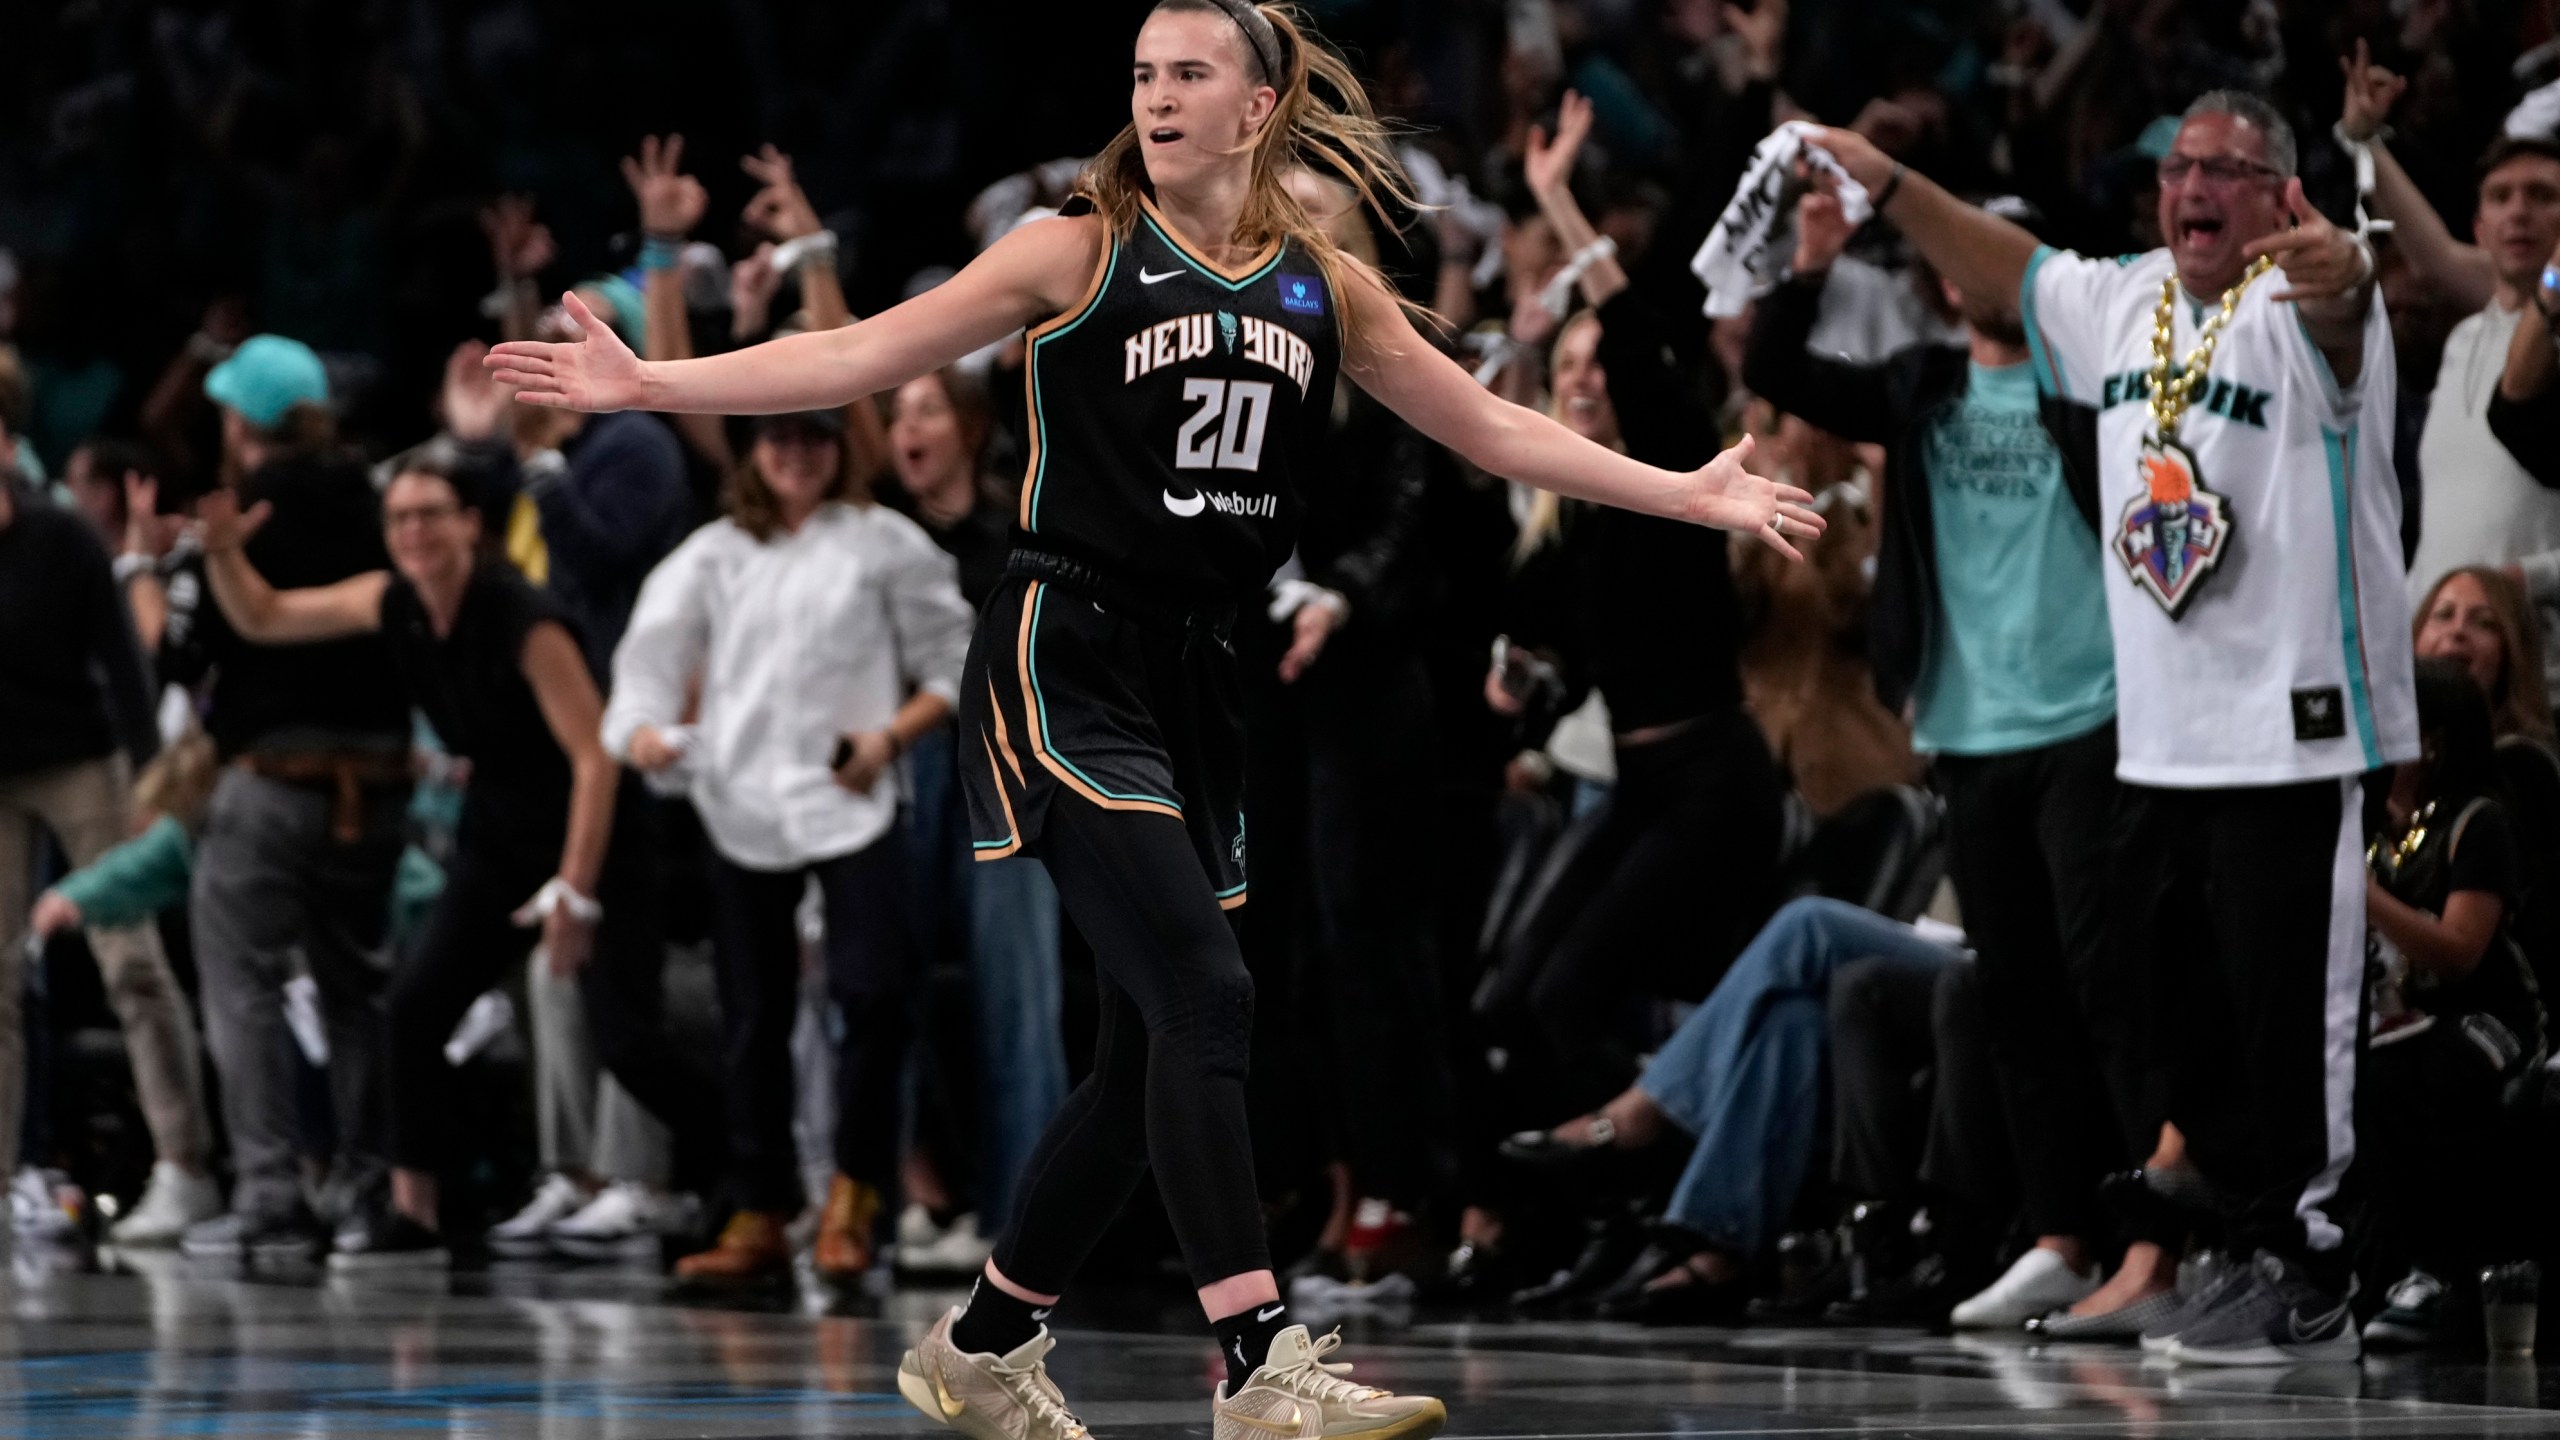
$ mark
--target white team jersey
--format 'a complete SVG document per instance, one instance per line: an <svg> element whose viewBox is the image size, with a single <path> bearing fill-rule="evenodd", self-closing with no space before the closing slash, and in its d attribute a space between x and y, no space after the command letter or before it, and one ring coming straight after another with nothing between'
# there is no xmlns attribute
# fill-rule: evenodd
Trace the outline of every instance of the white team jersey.
<svg viewBox="0 0 2560 1440"><path fill-rule="evenodd" d="M2280 270L2264 276L2245 293L2176 435L2195 472L2145 454L2154 310L2173 263L2166 249L2116 261L2039 249L2022 283L2022 311L2040 386L2098 410L2099 504L2107 600L2118 674L2119 776L2130 783L2187 788L2273 785L2342 776L2413 758L2418 752L2408 604L2399 544L2400 502L2391 460L2395 355L2383 306L2370 307L2358 382L2341 390L2292 306L2272 301L2285 288ZM2198 343L2199 305L2180 294L2172 343L2180 360Z"/></svg>

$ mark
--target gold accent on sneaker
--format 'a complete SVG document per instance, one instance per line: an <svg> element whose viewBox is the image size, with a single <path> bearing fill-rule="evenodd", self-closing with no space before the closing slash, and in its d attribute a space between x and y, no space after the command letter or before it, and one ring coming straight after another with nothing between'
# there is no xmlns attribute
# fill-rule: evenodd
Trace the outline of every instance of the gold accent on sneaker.
<svg viewBox="0 0 2560 1440"><path fill-rule="evenodd" d="M966 1402L954 1399L949 1392L944 1361L938 1354L932 1362L933 1373L932 1378L937 1404L945 1420L958 1419L966 1410Z"/></svg>
<svg viewBox="0 0 2560 1440"><path fill-rule="evenodd" d="M897 1378L900 1394L925 1417L975 1440L1092 1440L1084 1426L1068 1411L1062 1395L1046 1373L1044 1358L1055 1342L1045 1328L1008 1356L965 1353L951 1343L949 1331L961 1312L957 1307L947 1311L900 1361Z"/></svg>

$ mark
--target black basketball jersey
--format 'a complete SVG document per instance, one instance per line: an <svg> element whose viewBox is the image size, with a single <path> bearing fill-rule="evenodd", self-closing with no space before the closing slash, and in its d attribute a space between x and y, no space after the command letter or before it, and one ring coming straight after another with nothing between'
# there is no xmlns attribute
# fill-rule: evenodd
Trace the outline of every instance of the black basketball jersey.
<svg viewBox="0 0 2560 1440"><path fill-rule="evenodd" d="M1026 363L1031 449L1017 520L1021 545L1089 562L1110 573L1193 597L1229 599L1261 588L1295 544L1300 508L1296 468L1314 461L1326 429L1340 354L1336 297L1312 257L1292 242L1279 242L1238 270L1220 269L1185 242L1149 202L1129 235L1108 249L1084 302L1029 331Z"/></svg>

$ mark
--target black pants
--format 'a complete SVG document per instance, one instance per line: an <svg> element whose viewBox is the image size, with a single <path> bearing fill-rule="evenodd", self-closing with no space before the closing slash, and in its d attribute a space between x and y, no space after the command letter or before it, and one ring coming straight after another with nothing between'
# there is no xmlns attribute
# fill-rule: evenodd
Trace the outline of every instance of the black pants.
<svg viewBox="0 0 2560 1440"><path fill-rule="evenodd" d="M1623 1090L1636 1076L1636 1056L1622 1038L1624 1003L1639 992L1690 1000L1702 998L1775 907L1775 864L1782 825L1783 784L1756 723L1739 708L1699 718L1673 737L1617 749L1618 776L1603 823L1501 947L1497 974L1477 1002L1496 1035L1537 1041L1556 1070L1558 1116L1589 1109Z"/></svg>
<svg viewBox="0 0 2560 1440"><path fill-rule="evenodd" d="M2164 1053L2173 1067L2167 1114L2185 1134L2193 1163L2230 1199L2229 1241L2242 1254L2263 1247L2307 1264L2320 1284L2340 1287L2345 1280L2340 1228L2327 1210L2354 1152L2353 1100L2364 990L2365 897L2361 782L2353 778L2258 788L2182 791L2127 785L2111 870L2124 911L2115 933L2153 977L2153 1004Z"/></svg>
<svg viewBox="0 0 2560 1440"><path fill-rule="evenodd" d="M1106 810L1073 794L1051 803L1039 847L1068 916L1093 949L1098 974L1100 1021L1091 1071L1070 1095L1035 1149L993 1263L1008 1279L1039 1294L1061 1293L1152 1164L1163 1202L1195 1286L1270 1267L1244 1104L1255 991L1232 928L1182 822L1160 813Z"/></svg>
<svg viewBox="0 0 2560 1440"><path fill-rule="evenodd" d="M2369 1278L2386 1287L2413 1265L2449 1282L2465 1277L2484 1265L2529 1254L2528 1220L2523 1207L2532 1191L2525 1161L2533 1148L2524 1126L2503 1104L2504 1078L2498 1064L2465 1034L2461 1015L2443 1015L2425 1031L2370 1050L2359 1092L2359 1131L2365 1163L2358 1168L2369 1198L2371 1223L2361 1244L2373 1267Z"/></svg>
<svg viewBox="0 0 2560 1440"><path fill-rule="evenodd" d="M1844 966L1831 982L1828 999L1834 1108L1834 1180L1846 1197L1914 1204L1929 1197L1957 1200L1977 1221L2000 1225L2016 1191L2011 1148L1989 1051L1979 965L1959 961L1938 966L1875 957Z"/></svg>
<svg viewBox="0 0 2560 1440"><path fill-rule="evenodd" d="M1308 877L1313 925L1307 998L1326 1040L1325 1075L1340 1151L1362 1193L1415 1209L1444 1189L1454 1172L1455 1093L1429 892L1414 876L1410 823L1431 809L1431 701L1420 666L1402 654L1370 656L1347 644L1300 682L1305 694Z"/></svg>
<svg viewBox="0 0 2560 1440"><path fill-rule="evenodd" d="M1951 876L1979 965L1979 981L2001 1096L2017 1146L2016 1156L2028 1223L2035 1234L2096 1238L2109 1229L2098 1186L2105 1174L2138 1165L2156 1145L2163 1101L2147 1020L2146 967L2107 938L2108 835L2117 807L2115 733L2111 722L2086 735L2046 747L1994 756L1943 756L1936 767L1948 807Z"/></svg>
<svg viewBox="0 0 2560 1440"><path fill-rule="evenodd" d="M795 1104L790 1043L800 995L801 947L796 916L808 877L816 878L823 903L826 982L843 1024L837 1051L836 1169L886 1192L895 1178L900 1121L900 1076L912 1030L911 1002L921 962L913 935L907 847L903 833L895 828L861 850L783 871L750 870L714 853L711 861L712 929L727 1049L728 1203L735 1208L787 1215L799 1211L805 1199L792 1128Z"/></svg>
<svg viewBox="0 0 2560 1440"><path fill-rule="evenodd" d="M470 1004L519 965L540 935L538 929L516 926L511 917L555 872L559 854L557 816L516 817L471 795L441 895L417 943L401 962L387 994L392 1160L400 1166L434 1173L451 1157L451 1082L443 1047ZM604 915L579 982L602 1066L674 1134L674 1181L680 1189L698 1189L718 1172L720 1145L715 1077L671 1042L662 1018L664 947L656 887L651 883L652 811L644 788L627 776L617 796L614 828L598 889Z"/></svg>

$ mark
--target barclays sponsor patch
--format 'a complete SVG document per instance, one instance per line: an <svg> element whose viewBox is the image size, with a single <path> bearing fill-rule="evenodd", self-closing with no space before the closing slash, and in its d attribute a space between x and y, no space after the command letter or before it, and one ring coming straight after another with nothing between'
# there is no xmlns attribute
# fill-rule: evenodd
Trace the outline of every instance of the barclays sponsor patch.
<svg viewBox="0 0 2560 1440"><path fill-rule="evenodd" d="M1282 309L1293 314L1320 316L1324 314L1323 287L1320 278L1282 274L1275 277Z"/></svg>

